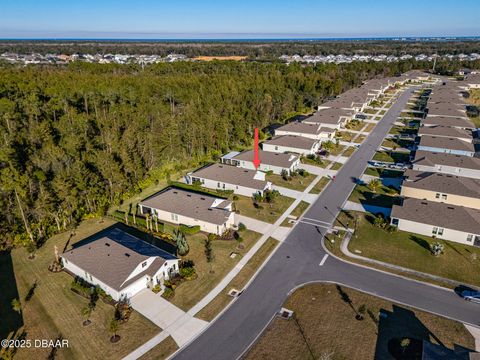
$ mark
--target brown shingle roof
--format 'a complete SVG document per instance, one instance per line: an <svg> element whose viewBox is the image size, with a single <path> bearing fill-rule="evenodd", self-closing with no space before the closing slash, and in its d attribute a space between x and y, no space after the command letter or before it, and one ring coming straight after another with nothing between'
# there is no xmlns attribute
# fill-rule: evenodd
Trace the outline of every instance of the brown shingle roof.
<svg viewBox="0 0 480 360"><path fill-rule="evenodd" d="M214 224L221 225L227 221L232 212L222 208L229 204L223 204L221 209L217 207L223 199L208 195L193 192L177 188L171 187L159 192L144 200L139 204L152 208L165 211Z"/></svg>
<svg viewBox="0 0 480 360"><path fill-rule="evenodd" d="M475 234L480 234L480 210L458 206L447 204L411 198L405 198L402 206L396 205L392 207L391 217L397 218L444 228Z"/></svg>
<svg viewBox="0 0 480 360"><path fill-rule="evenodd" d="M403 187L413 188L462 196L474 198L480 198L480 180L476 179L440 173L424 172L407 169L404 174L405 179L402 184Z"/></svg>

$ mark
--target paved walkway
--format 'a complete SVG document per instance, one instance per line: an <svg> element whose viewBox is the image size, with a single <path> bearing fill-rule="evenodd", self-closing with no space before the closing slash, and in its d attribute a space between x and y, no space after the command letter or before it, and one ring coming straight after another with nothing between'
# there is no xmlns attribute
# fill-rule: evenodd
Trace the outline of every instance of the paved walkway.
<svg viewBox="0 0 480 360"><path fill-rule="evenodd" d="M371 175L363 174L360 179L360 180L366 184L368 184L371 180L376 179L380 179L383 185L389 187L387 186L392 186L398 189L400 188L402 182L402 178L398 178L380 177L373 176Z"/></svg>
<svg viewBox="0 0 480 360"><path fill-rule="evenodd" d="M309 203L311 203L315 201L318 195L306 193L304 192L286 188L274 185L272 185L272 189L275 190L279 191L280 194L284 196L297 199L298 198L303 196L303 200Z"/></svg>
<svg viewBox="0 0 480 360"><path fill-rule="evenodd" d="M330 177L336 175L337 171L319 167L317 166L306 164L300 164L300 168L305 170L314 175Z"/></svg>
<svg viewBox="0 0 480 360"><path fill-rule="evenodd" d="M237 225L241 223L243 223L247 228L248 229L252 230L261 234L265 234L266 232L270 231L273 226L273 224L272 224L239 214L235 214L235 224Z"/></svg>
<svg viewBox="0 0 480 360"><path fill-rule="evenodd" d="M158 294L153 293L149 288L141 291L130 299L133 310L134 309L158 326L165 332L173 338L179 346L183 345L190 339L198 334L207 326L207 322L196 318L186 313L168 301L164 299Z"/></svg>

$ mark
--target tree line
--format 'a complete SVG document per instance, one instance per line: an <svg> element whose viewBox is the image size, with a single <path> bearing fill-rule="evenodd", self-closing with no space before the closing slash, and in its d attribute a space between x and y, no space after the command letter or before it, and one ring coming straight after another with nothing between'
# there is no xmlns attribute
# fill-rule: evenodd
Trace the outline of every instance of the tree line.
<svg viewBox="0 0 480 360"><path fill-rule="evenodd" d="M33 66L1 65L0 71L0 250L17 245L39 245L54 233L68 229L89 216L104 215L110 206L119 204L126 198L170 174L200 165L229 150L250 145L255 127L264 128L296 114L308 111L327 98L359 85L364 79L398 74L420 65L413 62L388 63L358 63L338 65L329 64L313 66L290 65L253 62L224 62L202 63L181 62L157 64L143 68L133 65L108 65L73 63L68 66Z"/></svg>

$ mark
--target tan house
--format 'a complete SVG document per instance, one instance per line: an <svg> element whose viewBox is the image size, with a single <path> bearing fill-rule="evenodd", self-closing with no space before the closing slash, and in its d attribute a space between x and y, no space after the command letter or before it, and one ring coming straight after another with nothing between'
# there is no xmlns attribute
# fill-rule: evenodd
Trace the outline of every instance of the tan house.
<svg viewBox="0 0 480 360"><path fill-rule="evenodd" d="M472 208L480 210L480 180L471 178L463 177L447 174L428 172L424 172L412 170L407 170L404 174L404 180L401 187L401 196L405 197L414 198Z"/></svg>

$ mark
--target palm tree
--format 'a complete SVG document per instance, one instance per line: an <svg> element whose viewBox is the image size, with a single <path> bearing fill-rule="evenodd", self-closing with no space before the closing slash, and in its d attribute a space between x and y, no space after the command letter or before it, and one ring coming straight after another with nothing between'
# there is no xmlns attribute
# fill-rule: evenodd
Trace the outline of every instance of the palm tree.
<svg viewBox="0 0 480 360"><path fill-rule="evenodd" d="M381 181L379 179L375 178L376 179L373 179L369 182L368 187L375 193L381 185Z"/></svg>

